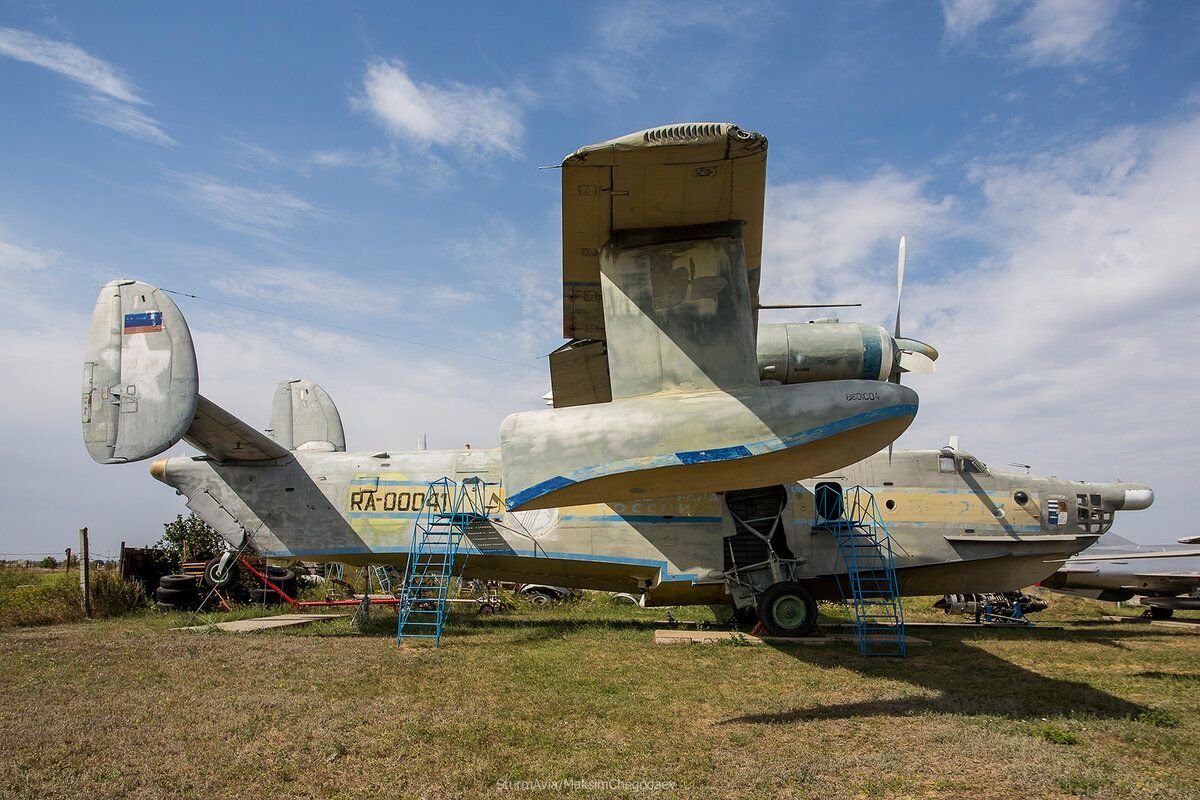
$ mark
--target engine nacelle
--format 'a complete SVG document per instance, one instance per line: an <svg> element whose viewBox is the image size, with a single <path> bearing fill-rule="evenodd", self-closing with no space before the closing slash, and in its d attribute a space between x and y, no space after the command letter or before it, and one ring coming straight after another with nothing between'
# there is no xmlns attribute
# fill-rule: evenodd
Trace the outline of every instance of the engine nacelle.
<svg viewBox="0 0 1200 800"><path fill-rule="evenodd" d="M760 378L785 384L819 381L853 379L886 381L899 367L899 350L893 337L880 327L862 324L819 320L814 322L759 325L757 350Z"/></svg>
<svg viewBox="0 0 1200 800"><path fill-rule="evenodd" d="M757 351L760 379L787 384L845 379L886 381L908 371L930 372L938 353L933 347L913 339L896 339L881 327L855 323L842 323L832 320L818 320L811 322L760 325L758 330Z"/></svg>

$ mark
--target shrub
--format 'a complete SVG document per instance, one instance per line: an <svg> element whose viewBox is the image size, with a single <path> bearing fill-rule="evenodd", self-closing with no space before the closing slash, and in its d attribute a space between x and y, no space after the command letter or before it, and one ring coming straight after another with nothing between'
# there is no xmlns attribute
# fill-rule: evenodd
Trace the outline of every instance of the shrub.
<svg viewBox="0 0 1200 800"><path fill-rule="evenodd" d="M140 581L122 580L115 571L95 571L91 578L91 604L93 617L106 617L117 616L137 610L145 606L147 602L146 594Z"/></svg>

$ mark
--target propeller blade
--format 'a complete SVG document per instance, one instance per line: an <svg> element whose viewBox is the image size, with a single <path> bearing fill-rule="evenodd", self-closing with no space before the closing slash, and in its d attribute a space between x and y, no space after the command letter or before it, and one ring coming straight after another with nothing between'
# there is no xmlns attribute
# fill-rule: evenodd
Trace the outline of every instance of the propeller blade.
<svg viewBox="0 0 1200 800"><path fill-rule="evenodd" d="M914 372L920 374L933 374L936 370L935 362L930 357L923 353L914 351L902 351L899 358L899 365L901 369L906 372Z"/></svg>
<svg viewBox="0 0 1200 800"><path fill-rule="evenodd" d="M904 279L906 242L904 235L900 239L898 257L897 284L897 301L895 317L895 326L894 337L900 338L901 316L901 304L903 283Z"/></svg>

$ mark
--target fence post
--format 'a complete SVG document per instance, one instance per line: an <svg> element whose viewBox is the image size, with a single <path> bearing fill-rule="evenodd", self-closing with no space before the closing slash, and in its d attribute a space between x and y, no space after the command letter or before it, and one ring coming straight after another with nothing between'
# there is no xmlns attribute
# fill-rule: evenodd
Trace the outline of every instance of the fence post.
<svg viewBox="0 0 1200 800"><path fill-rule="evenodd" d="M88 535L88 528L84 527L79 530L80 536L80 583L82 594L83 613L85 617L91 618L90 589L90 559Z"/></svg>

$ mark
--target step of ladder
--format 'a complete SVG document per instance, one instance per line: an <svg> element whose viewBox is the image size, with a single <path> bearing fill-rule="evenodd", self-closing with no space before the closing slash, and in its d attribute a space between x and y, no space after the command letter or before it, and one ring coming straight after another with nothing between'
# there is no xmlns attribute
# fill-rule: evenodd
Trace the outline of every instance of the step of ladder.
<svg viewBox="0 0 1200 800"><path fill-rule="evenodd" d="M847 489L843 494L843 517L830 525L837 542L840 556L846 571L846 581L839 578L838 583L843 599L854 610L856 639L862 655L906 655L903 615L893 561L890 538L872 494L860 485Z"/></svg>
<svg viewBox="0 0 1200 800"><path fill-rule="evenodd" d="M404 585L398 608L397 643L402 644L407 639L432 639L438 647L448 613L451 583L461 583L461 568L465 564L457 559L461 543L469 525L487 517L484 490L487 484L477 478L469 478L459 483L448 477L429 483L425 497L443 497L447 507L437 507L427 504L421 508L415 521ZM460 568L459 573L455 572L456 562Z"/></svg>

